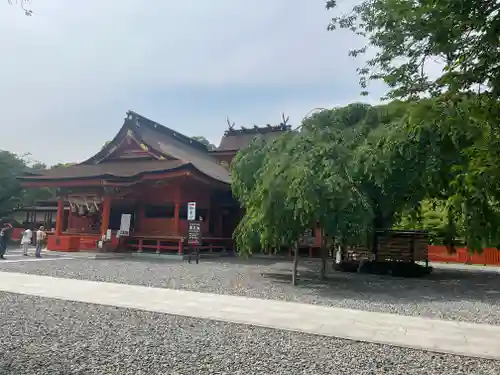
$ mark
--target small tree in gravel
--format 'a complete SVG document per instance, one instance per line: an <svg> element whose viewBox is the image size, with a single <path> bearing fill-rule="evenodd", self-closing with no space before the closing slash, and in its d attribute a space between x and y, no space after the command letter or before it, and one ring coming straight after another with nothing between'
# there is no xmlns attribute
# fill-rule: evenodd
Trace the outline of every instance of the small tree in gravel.
<svg viewBox="0 0 500 375"><path fill-rule="evenodd" d="M245 210L245 215L238 226L235 235L239 252L245 254L250 254L255 247L256 236L262 247L276 250L283 246L289 246L294 248L293 281L295 283L298 258L298 239L310 226L319 224L326 238L341 238L347 242L359 242L359 238L367 238L367 233L372 231L372 214L369 202L360 190L356 187L350 174L352 159L352 152L343 145L343 134L335 129L320 129L311 127L300 132L288 132L270 143L257 139L246 149L238 154L232 165L232 188ZM326 260L326 241L322 247L324 265ZM322 266L321 276L323 277L327 267Z"/></svg>
<svg viewBox="0 0 500 375"><path fill-rule="evenodd" d="M296 141L295 134L291 133L283 135L273 142L268 144L263 140L258 138L243 152L239 153L232 165L232 186L233 192L245 209L245 215L234 232L239 254L250 255L257 247L276 250L284 246L292 247L294 250L293 281L295 285L298 256L298 240L310 223L303 220L303 216L297 215L295 205L290 203L290 196L287 192L287 187L291 183L290 178L294 172L289 170L296 158L292 157L288 158L286 152Z"/></svg>

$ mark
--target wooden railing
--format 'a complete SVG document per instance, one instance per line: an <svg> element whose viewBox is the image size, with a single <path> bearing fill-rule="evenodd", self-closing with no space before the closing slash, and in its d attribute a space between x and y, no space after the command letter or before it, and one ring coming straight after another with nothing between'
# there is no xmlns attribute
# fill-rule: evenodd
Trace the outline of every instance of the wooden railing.
<svg viewBox="0 0 500 375"><path fill-rule="evenodd" d="M157 253L165 252L176 253L182 253L183 238L176 236L159 236L137 235L133 235L120 238L120 247L126 250L130 250L140 252L148 252L153 251Z"/></svg>
<svg viewBox="0 0 500 375"><path fill-rule="evenodd" d="M162 253L183 254L187 248L186 238L178 236L162 236L140 235L131 235L121 239L120 248L139 252L153 252L158 254ZM201 245L196 247L202 252L212 253L217 252L232 252L234 249L232 238L203 237Z"/></svg>

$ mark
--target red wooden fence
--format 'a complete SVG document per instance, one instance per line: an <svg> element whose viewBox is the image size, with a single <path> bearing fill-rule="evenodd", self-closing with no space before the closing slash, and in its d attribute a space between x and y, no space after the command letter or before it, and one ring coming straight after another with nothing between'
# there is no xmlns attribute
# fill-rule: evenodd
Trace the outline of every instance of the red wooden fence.
<svg viewBox="0 0 500 375"><path fill-rule="evenodd" d="M462 264L491 265L500 266L500 250L493 248L485 248L481 254L469 254L466 248L457 248L455 253L449 255L448 249L444 246L428 245L428 253L429 261L434 262L463 263Z"/></svg>

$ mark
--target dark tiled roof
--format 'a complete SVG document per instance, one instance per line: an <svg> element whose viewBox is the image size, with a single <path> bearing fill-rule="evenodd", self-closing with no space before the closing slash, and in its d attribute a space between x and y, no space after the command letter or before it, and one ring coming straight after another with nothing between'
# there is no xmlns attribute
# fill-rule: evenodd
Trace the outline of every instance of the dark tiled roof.
<svg viewBox="0 0 500 375"><path fill-rule="evenodd" d="M217 150L220 151L236 151L242 149L246 147L251 143L254 138L258 137L262 137L268 140L274 139L281 135L285 131L271 131L273 132L261 133L244 133L228 134L223 137Z"/></svg>
<svg viewBox="0 0 500 375"><path fill-rule="evenodd" d="M153 131L156 137L162 138L167 137L176 139L186 147L198 150L204 152L208 151L204 144L162 125L151 120L132 111L127 111L123 126L112 141L111 141L96 154L82 163L80 164L95 164L101 162L109 154L109 150L112 150L116 143L118 143L131 130L138 140L147 143L142 136L143 130L148 130Z"/></svg>
<svg viewBox="0 0 500 375"><path fill-rule="evenodd" d="M200 172L216 180L230 184L229 172L217 162L215 158L210 155L205 145L182 134L146 118L134 112L128 111L124 124L113 140L95 155L81 164L66 167L56 168L42 175L30 177L26 175L19 178L24 180L35 179L39 180L44 179L48 180L101 177L130 178L145 173L160 172L191 165ZM178 160L148 160L136 161L132 160L107 162L106 157L115 147L130 131L137 140L145 144L155 155L171 157Z"/></svg>
<svg viewBox="0 0 500 375"><path fill-rule="evenodd" d="M158 135L162 135L166 137L174 139L188 148L197 150L206 153L208 150L206 145L172 129L151 120L132 111L127 112L126 124L140 134L142 129L149 129L153 131Z"/></svg>
<svg viewBox="0 0 500 375"><path fill-rule="evenodd" d="M192 147L181 141L176 137L169 136L165 134L159 134L155 131L145 127L141 127L138 131L143 142L152 147L156 151L162 154L170 156L176 159L191 163L196 169L212 178L230 184L230 177L228 171L217 162L209 153L204 145L204 150L197 147Z"/></svg>
<svg viewBox="0 0 500 375"><path fill-rule="evenodd" d="M58 167L39 175L27 175L18 177L23 180L61 180L79 178L94 178L98 177L121 178L128 178L137 176L146 173L169 171L183 167L188 163L177 160L150 160L148 161L134 161L114 162L98 164L82 164L65 167Z"/></svg>

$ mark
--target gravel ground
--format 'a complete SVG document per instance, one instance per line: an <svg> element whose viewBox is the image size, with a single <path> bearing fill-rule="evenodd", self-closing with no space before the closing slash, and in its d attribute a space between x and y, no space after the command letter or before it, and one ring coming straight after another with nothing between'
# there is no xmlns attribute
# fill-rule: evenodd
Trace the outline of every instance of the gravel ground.
<svg viewBox="0 0 500 375"><path fill-rule="evenodd" d="M494 324L500 325L500 273L460 270L436 270L429 278L415 279L402 279L389 277L331 272L326 283L316 279L318 262L303 262L299 270L300 284L295 288L290 285L290 263L278 261L259 260L245 261L234 259L202 261L199 265L173 261L103 260L75 259L40 262L0 264L0 271L19 272L60 277L132 284L271 299L284 300L323 305L416 316L424 316L445 319Z"/></svg>
<svg viewBox="0 0 500 375"><path fill-rule="evenodd" d="M481 360L457 356L436 354L428 352L275 330L153 313L6 293L0 293L2 328L0 332L0 374L56 375L127 374L190 374L288 374L341 375L346 374L441 375L498 375L500 361Z"/></svg>

